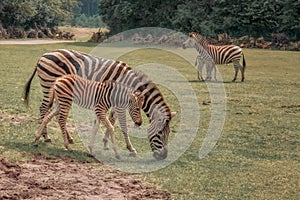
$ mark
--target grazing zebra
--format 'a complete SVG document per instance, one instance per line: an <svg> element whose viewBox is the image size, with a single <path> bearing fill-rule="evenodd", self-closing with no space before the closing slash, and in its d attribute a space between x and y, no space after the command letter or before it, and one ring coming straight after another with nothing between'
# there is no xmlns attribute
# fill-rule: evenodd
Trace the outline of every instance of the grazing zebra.
<svg viewBox="0 0 300 200"><path fill-rule="evenodd" d="M94 110L97 117L97 123L96 123L92 133L92 138L89 146L91 154L93 154L93 145L96 133L99 126L99 122L102 122L106 127L110 135L116 157L119 159L120 157L117 151L114 134L114 128L106 116L106 114L109 108L114 107L129 109L129 114L136 125L140 126L142 123L142 119L140 111L140 107L144 99L143 95L137 89L133 94L132 89L119 83L113 81L97 82L84 79L76 75L73 74L67 75L61 77L56 80L49 93L50 96L49 101L49 108L53 103L55 97L56 101L56 104L53 110L49 110L43 119L42 124L36 136L34 143L37 147L39 138L42 136L44 128L51 119L56 115L58 115L58 121L63 135L65 148L69 150L69 136L66 130L66 124L67 116L72 104L72 102L84 108Z"/></svg>
<svg viewBox="0 0 300 200"><path fill-rule="evenodd" d="M214 77L216 81L216 69L214 61L212 58L204 48L193 38L189 37L183 44L183 48L190 48L195 47L198 52L199 53L196 59L195 65L198 69L198 79L200 80L204 80L202 76L202 71L204 64L206 67L206 71L207 75L205 80L211 80L212 77L211 76L212 71L215 70Z"/></svg>
<svg viewBox="0 0 300 200"><path fill-rule="evenodd" d="M209 45L206 39L199 34L195 32L191 32L189 35L190 38L194 38L210 55L213 59L216 65L217 64L227 64L232 62L234 66L235 72L235 73L234 77L232 81L235 82L238 74L238 70L240 70L242 75L242 77L241 81L243 82L245 79L244 73L245 73L246 66L246 62L241 48L237 46L233 45L227 45L219 46ZM241 55L243 58L243 67L240 63Z"/></svg>
<svg viewBox="0 0 300 200"><path fill-rule="evenodd" d="M147 130L149 140L153 155L157 159L166 159L168 152L167 143L169 132L169 124L171 119L177 112L172 112L164 100L163 96L157 87L152 81L148 80L146 76L133 70L126 64L120 61L114 61L71 50L62 49L47 53L46 53L39 59L33 73L25 87L25 93L24 102L28 105L31 82L37 71L40 79L40 83L42 87L44 96L40 110L41 118L42 120L49 109L48 103L49 101L49 90L52 86L57 78L63 75L70 74L76 74L86 79L101 82L108 80L113 80L135 89L141 91L144 96L144 100L142 108L151 122ZM113 125L118 117L120 125L122 131L126 142L127 148L132 154L137 154L131 143L127 132L126 119L126 110L115 108L115 115L111 115L110 120ZM46 127L41 131L46 141L51 141L47 134Z"/></svg>

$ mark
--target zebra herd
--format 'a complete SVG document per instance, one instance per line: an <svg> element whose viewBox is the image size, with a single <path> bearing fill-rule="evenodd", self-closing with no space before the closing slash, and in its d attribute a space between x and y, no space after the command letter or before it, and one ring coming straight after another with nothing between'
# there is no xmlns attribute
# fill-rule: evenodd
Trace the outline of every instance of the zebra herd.
<svg viewBox="0 0 300 200"><path fill-rule="evenodd" d="M25 87L25 93L24 102L28 106L29 98L30 86L34 76L37 72L43 92L43 99L40 107L41 125L36 135L34 145L38 146L38 141L42 135L45 142L51 142L51 138L47 135L47 124L53 116L57 115L59 124L63 135L64 143L65 148L69 149L69 143L73 143L73 139L66 129L66 119L71 105L74 103L84 108L94 110L96 118L89 147L90 153L93 154L93 145L100 121L105 125L106 129L105 135L103 139L104 148L108 150L108 137L111 139L116 158L120 158L115 144L114 131L113 127L117 119L118 119L126 144L131 156L136 156L137 152L131 143L128 133L126 121L126 109L128 109L131 117L137 126L141 126L142 120L140 109L142 109L150 120L150 124L147 129L149 142L153 153L153 157L158 160L165 159L168 154L168 140L170 129L170 121L177 113L171 111L158 87L141 72L137 72L121 61L115 61L90 55L85 53L72 50L61 49L46 53L39 59L35 68ZM240 58L243 54L240 48L233 45L223 46L216 46L208 45L207 41L199 34L192 32L184 43L182 47L195 47L199 53L196 62L199 68L199 73L198 78L202 80L202 68L205 63L208 74L206 79L210 81L212 69L215 69L215 64L221 64L233 62L236 71L235 76L233 81L235 81L239 68L242 73L242 81L244 81L245 61L243 58L243 68L239 63ZM106 114L109 108L112 108L108 120ZM51 108L55 98L56 103L52 111Z"/></svg>

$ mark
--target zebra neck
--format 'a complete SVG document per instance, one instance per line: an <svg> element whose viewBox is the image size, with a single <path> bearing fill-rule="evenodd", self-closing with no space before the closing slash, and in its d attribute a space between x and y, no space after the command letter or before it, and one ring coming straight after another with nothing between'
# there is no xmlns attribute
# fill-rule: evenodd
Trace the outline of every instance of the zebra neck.
<svg viewBox="0 0 300 200"><path fill-rule="evenodd" d="M202 44L198 43L196 43L195 47L198 53L199 51L199 54L202 54L207 48L207 46L204 47Z"/></svg>
<svg viewBox="0 0 300 200"><path fill-rule="evenodd" d="M164 118L166 118L171 119L171 115L170 108L164 103L166 102L160 102L162 103L154 104L150 105L150 107L151 108L147 109L148 106L146 104L146 106L142 108L147 116L150 120L151 121L159 117L164 116Z"/></svg>
<svg viewBox="0 0 300 200"><path fill-rule="evenodd" d="M196 48L199 47L200 44L204 49L207 49L209 44L208 43L206 39L202 38L195 38L194 36L194 38L196 41Z"/></svg>

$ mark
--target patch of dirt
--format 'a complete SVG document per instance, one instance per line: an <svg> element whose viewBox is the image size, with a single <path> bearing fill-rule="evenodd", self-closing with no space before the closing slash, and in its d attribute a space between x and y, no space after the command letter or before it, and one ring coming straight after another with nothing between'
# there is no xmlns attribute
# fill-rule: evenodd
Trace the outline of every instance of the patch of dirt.
<svg viewBox="0 0 300 200"><path fill-rule="evenodd" d="M108 200L137 199L171 199L170 193L154 187L143 181L136 179L125 173L113 170L99 163L100 167L96 167L86 163L78 163L70 161L56 160L52 160L41 158L29 161L24 161L17 164L14 163L5 158L0 158L0 199L12 199L16 200L21 199L30 199L34 200L45 199L83 199L103 199Z"/></svg>

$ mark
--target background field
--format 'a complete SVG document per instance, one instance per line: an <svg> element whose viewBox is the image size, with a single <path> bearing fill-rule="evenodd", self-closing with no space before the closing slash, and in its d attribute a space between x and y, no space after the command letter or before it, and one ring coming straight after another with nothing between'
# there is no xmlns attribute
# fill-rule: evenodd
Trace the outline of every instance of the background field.
<svg viewBox="0 0 300 200"><path fill-rule="evenodd" d="M298 199L300 195L299 188L300 170L300 126L299 122L300 112L300 52L269 51L263 50L245 49L247 66L245 83L230 83L233 76L233 66L219 66L218 68L223 77L227 98L226 119L222 135L215 149L205 159L199 159L198 152L208 128L210 117L210 97L205 83L197 81L196 70L170 54L153 49L129 53L123 60L134 67L142 63L153 61L153 57L158 62L172 66L188 79L197 95L201 114L200 127L196 137L189 149L176 161L167 167L155 172L137 175L170 191L174 199ZM63 149L61 133L53 122L49 131L53 141L50 145L42 142L38 149L32 147L33 138L38 126L36 120L41 99L41 92L37 76L33 81L30 99L31 110L27 111L22 102L23 87L30 76L37 60L43 53L60 48L68 48L88 52L94 48L94 44L86 43L70 43L66 44L36 45L1 45L0 52L0 75L1 79L0 98L0 155L16 161L33 158L38 155L60 159L72 159L77 162L82 161L97 162L91 158L87 156L87 151L76 134L72 133L76 142L72 146L74 151L67 152ZM180 110L171 92L162 87L161 89L172 110ZM148 142L133 138L132 142L139 152L150 150ZM172 121L171 126L172 134L176 134L176 129L180 119L180 113ZM123 138L118 136L119 147L123 145ZM194 50L188 50L192 54ZM69 119L70 125L73 119Z"/></svg>

